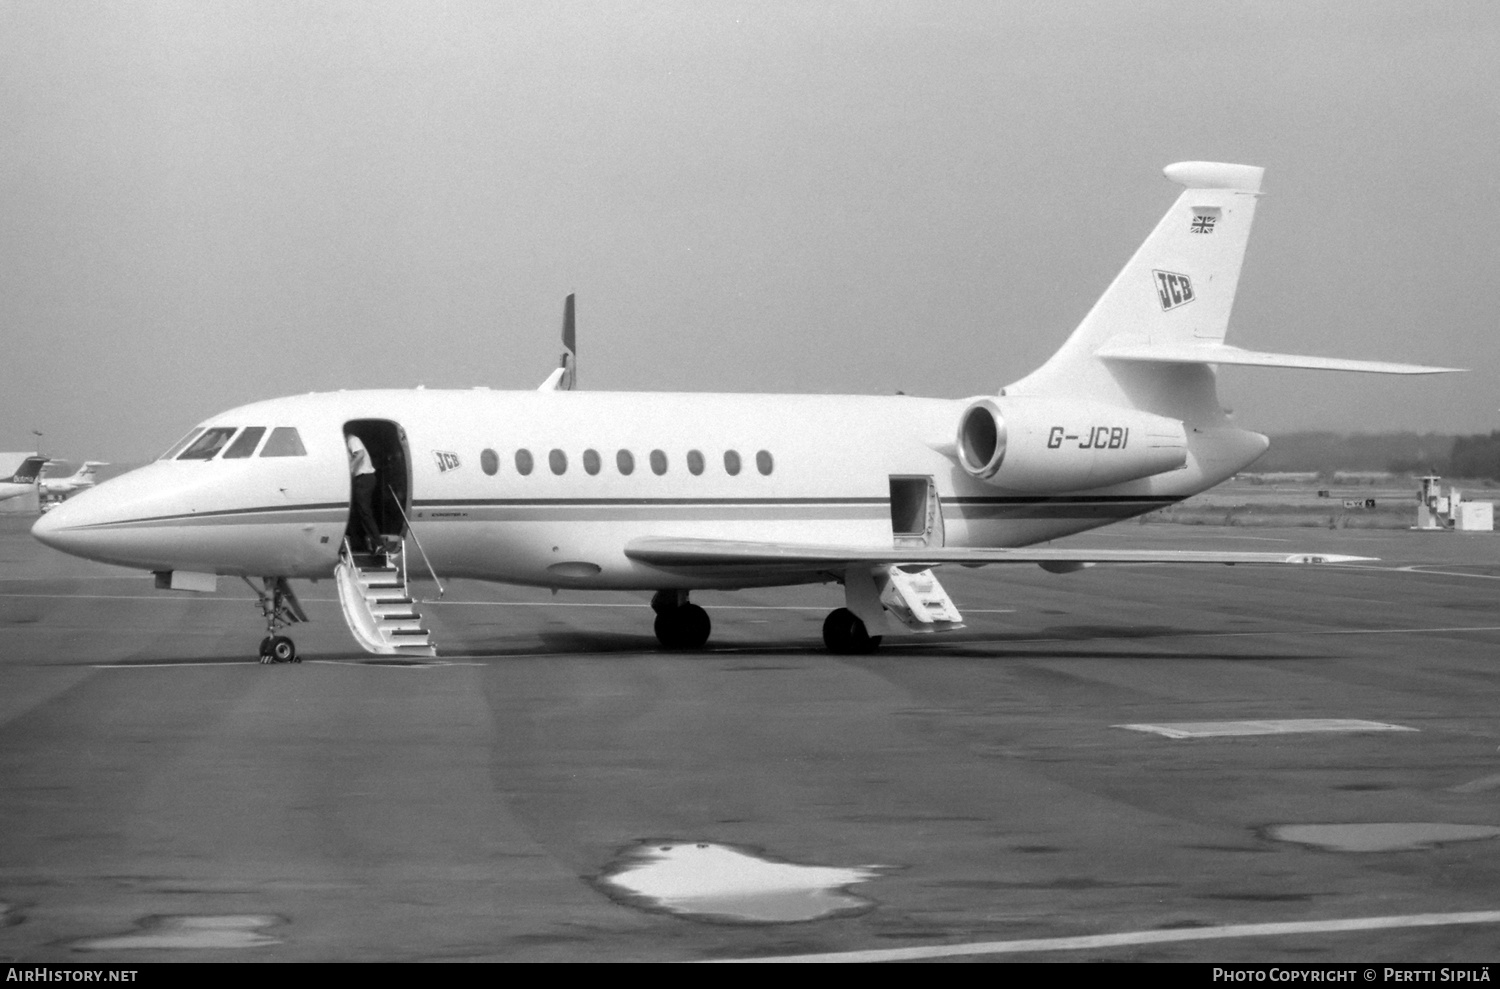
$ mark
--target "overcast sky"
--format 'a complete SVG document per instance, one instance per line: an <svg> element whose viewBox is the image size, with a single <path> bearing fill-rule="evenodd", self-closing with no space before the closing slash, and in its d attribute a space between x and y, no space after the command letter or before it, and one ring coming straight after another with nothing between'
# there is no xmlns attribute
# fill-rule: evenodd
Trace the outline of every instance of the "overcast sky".
<svg viewBox="0 0 1500 989"><path fill-rule="evenodd" d="M534 387L555 365L563 296L577 291L581 386L597 389L909 393L955 397L992 391L1032 370L1059 345L1180 191L1160 175L1164 164L1195 158L1268 167L1229 342L1256 349L1472 367L1466 376L1410 379L1227 368L1220 392L1245 428L1486 432L1500 427L1496 282L1500 267L1500 4L1481 2L821 2L200 2L0 2L0 450L43 448L56 457L126 461L154 457L196 421L231 406L274 395L357 387Z"/></svg>

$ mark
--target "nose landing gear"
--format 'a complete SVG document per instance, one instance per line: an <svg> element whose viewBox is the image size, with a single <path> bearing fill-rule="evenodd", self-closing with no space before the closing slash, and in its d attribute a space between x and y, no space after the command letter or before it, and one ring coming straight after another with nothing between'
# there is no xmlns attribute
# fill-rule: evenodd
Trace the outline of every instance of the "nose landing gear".
<svg viewBox="0 0 1500 989"><path fill-rule="evenodd" d="M260 664L287 663L301 663L301 658L292 639L278 633L283 626L307 621L306 615L285 577L262 577L262 587L258 588L246 578L246 582L256 593L266 625L268 634L260 643L259 660Z"/></svg>

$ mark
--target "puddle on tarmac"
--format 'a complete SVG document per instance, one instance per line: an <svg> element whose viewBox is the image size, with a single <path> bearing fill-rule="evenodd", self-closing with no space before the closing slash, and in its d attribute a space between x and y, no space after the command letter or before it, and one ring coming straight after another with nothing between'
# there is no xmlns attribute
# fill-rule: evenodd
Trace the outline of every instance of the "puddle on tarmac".
<svg viewBox="0 0 1500 989"><path fill-rule="evenodd" d="M619 866L601 881L606 885L674 913L764 923L808 921L836 913L867 909L873 902L845 892L842 887L878 877L880 867L842 868L806 866L775 862L723 845L703 843L658 843L630 851Z"/></svg>
<svg viewBox="0 0 1500 989"><path fill-rule="evenodd" d="M1315 846L1333 851L1362 852L1417 850L1451 842L1485 839L1500 836L1500 827L1436 823L1368 823L1362 824L1279 825L1268 828L1267 833L1272 839Z"/></svg>
<svg viewBox="0 0 1500 989"><path fill-rule="evenodd" d="M278 939L256 932L260 928L269 927L283 922L282 918L268 915L225 915L221 916L169 916L149 918L142 922L142 930L135 933L83 940L73 945L76 950L167 949L236 949L257 947L281 943Z"/></svg>

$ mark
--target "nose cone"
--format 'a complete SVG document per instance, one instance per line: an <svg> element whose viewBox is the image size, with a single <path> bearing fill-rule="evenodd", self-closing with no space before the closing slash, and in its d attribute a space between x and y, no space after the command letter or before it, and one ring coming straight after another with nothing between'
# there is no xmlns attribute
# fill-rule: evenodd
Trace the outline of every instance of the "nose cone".
<svg viewBox="0 0 1500 989"><path fill-rule="evenodd" d="M32 535L45 545L70 554L101 562L151 569L171 569L171 555L179 536L174 530L151 525L152 506L144 504L154 488L149 466L81 491L42 515L32 527Z"/></svg>
<svg viewBox="0 0 1500 989"><path fill-rule="evenodd" d="M85 499L80 495L59 504L40 517L31 528L32 535L45 545L64 552L87 557L89 542L86 534L87 526L98 520L81 504Z"/></svg>

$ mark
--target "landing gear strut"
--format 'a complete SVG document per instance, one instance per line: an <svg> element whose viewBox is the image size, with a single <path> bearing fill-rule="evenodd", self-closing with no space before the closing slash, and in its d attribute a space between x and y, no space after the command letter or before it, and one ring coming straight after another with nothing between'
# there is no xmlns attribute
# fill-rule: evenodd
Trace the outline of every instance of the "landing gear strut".
<svg viewBox="0 0 1500 989"><path fill-rule="evenodd" d="M654 626L655 633L662 646L667 649L695 650L703 647L709 638L711 630L711 620L704 609L687 601L688 591L664 590L654 594L651 604L657 615Z"/></svg>
<svg viewBox="0 0 1500 989"><path fill-rule="evenodd" d="M824 621L823 636L826 645L831 653L842 655L866 654L874 652L882 640L880 635L870 636L864 622L847 608L840 608L831 612Z"/></svg>
<svg viewBox="0 0 1500 989"><path fill-rule="evenodd" d="M293 639L278 633L283 626L308 620L285 577L262 578L263 587L258 588L246 578L246 582L256 592L267 628L268 635L261 641L259 649L259 662L263 664L284 663L301 663Z"/></svg>

